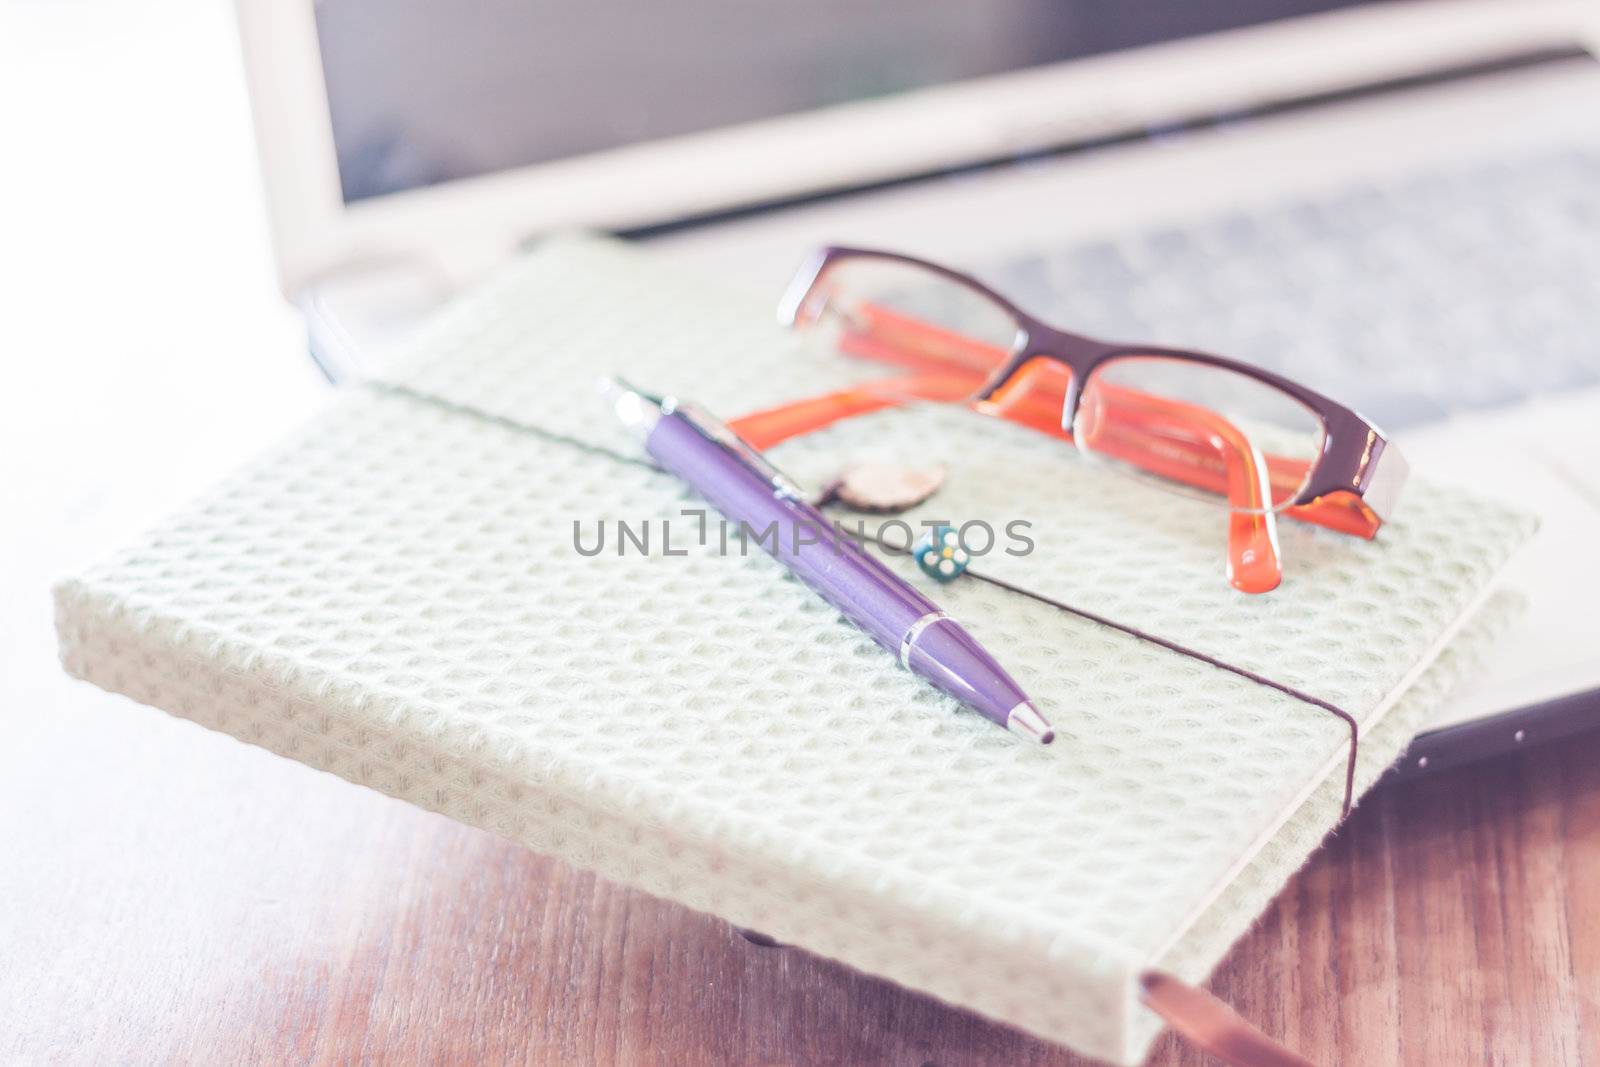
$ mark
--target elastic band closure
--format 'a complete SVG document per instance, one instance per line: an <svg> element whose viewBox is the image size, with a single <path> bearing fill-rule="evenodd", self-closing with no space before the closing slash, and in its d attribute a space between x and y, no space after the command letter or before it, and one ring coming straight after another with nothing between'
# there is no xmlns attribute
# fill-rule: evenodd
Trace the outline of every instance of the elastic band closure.
<svg viewBox="0 0 1600 1067"><path fill-rule="evenodd" d="M1012 583L969 568L964 575L1051 606L1067 613L1247 679L1255 683L1275 690L1339 718L1348 728L1350 737L1340 821L1347 817L1353 806L1355 773L1359 741L1359 726L1354 716L1332 703L1243 667L1232 664L1200 651L1088 610L1076 607ZM867 534L862 536L891 554L908 555L911 551Z"/></svg>
<svg viewBox="0 0 1600 1067"><path fill-rule="evenodd" d="M1138 639L1191 658L1265 686L1334 715L1348 726L1350 737L1349 752L1346 765L1344 796L1340 817L1345 819L1353 805L1353 793L1360 727L1353 715L1327 701L1243 667L1231 664L1210 655L1087 610L1079 608L994 577L969 569L966 575L1051 606L1094 623L1108 627Z"/></svg>

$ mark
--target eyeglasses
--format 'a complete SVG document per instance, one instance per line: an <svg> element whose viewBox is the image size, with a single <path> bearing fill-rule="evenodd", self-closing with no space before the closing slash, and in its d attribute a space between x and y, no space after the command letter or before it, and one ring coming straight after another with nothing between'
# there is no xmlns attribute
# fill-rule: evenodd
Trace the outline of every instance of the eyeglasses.
<svg viewBox="0 0 1600 1067"><path fill-rule="evenodd" d="M919 372L764 413L735 427L764 444L852 415L915 399L968 402L977 409L1068 440L1083 454L1150 481L1224 505L1229 510L1230 580L1240 589L1257 593L1276 586L1281 575L1274 516L1281 513L1370 539L1391 512L1407 475L1407 464L1379 429L1354 411L1299 384L1256 366L1199 351L1107 342L1060 330L1035 318L973 278L923 260L881 251L830 246L818 252L800 269L780 304L779 317L786 325L827 330L839 352Z"/></svg>

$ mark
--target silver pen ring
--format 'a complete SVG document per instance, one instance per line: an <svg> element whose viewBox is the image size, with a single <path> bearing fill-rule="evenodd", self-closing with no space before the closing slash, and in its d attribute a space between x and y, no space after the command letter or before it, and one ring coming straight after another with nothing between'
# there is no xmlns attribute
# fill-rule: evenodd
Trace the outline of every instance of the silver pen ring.
<svg viewBox="0 0 1600 1067"><path fill-rule="evenodd" d="M927 628L937 622L951 618L945 611L932 611L918 618L908 628L902 639L900 647L900 662L904 668L909 669L909 656L916 641Z"/></svg>

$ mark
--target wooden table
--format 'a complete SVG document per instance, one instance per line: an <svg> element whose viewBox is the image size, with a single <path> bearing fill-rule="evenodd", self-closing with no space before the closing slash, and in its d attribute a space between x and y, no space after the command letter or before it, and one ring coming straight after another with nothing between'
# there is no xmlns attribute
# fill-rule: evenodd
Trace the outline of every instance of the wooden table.
<svg viewBox="0 0 1600 1067"><path fill-rule="evenodd" d="M68 680L54 662L49 580L123 540L312 411L324 397L273 286L242 94L224 4L177 0L168 5L108 5L86 20L74 5L20 5L1 44L0 99L30 101L7 130L50 164L8 171L5 229L7 389L0 391L0 976L0 1064L279 1063L1072 1064L1059 1049L796 951L756 949L715 920L608 885L489 837ZM1600 1064L1600 738L1385 790L1362 808L1232 954L1211 986L1253 1020L1323 1064ZM1201 1058L1164 1043L1156 1063L1199 1063ZM105 155L161 163L118 168L108 184Z"/></svg>

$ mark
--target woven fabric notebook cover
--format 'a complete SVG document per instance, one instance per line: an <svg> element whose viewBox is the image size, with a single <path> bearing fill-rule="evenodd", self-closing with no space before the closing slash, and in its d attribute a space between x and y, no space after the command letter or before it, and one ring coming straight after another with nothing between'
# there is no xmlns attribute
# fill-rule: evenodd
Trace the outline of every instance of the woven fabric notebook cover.
<svg viewBox="0 0 1600 1067"><path fill-rule="evenodd" d="M1032 693L1061 735L1051 748L1025 745L926 687L758 550L725 555L684 535L698 502L669 477L645 467L598 401L593 382L608 371L731 416L884 373L779 332L766 302L723 293L606 241L553 241L446 314L375 382L355 387L298 436L120 554L58 586L58 626L66 668L100 686L639 887L1121 1064L1141 1060L1160 1024L1138 1001L1137 975L1154 966L1200 981L1340 816L1348 727L1323 709L968 576L934 593ZM930 407L854 420L775 449L778 465L813 483L859 454L919 455L949 467L946 487L906 519L1030 521L1033 553L978 558L979 571L1193 647L1335 703L1361 719L1359 787L1369 784L1473 662L1501 613L1480 610L1497 569L1534 528L1531 518L1416 480L1395 520L1371 543L1287 521L1281 531L1288 577L1275 593L1245 597L1224 582L1221 510L1083 465L1061 442L953 408ZM592 544L599 520L655 525L650 555L576 552L574 523ZM661 552L660 520L675 519L673 552Z"/></svg>

